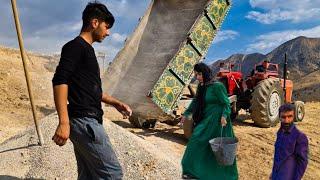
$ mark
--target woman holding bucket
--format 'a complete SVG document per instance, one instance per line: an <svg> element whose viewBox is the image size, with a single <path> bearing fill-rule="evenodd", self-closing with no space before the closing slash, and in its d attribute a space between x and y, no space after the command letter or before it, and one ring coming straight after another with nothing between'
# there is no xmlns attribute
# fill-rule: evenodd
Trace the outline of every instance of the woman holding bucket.
<svg viewBox="0 0 320 180"><path fill-rule="evenodd" d="M188 143L182 160L183 178L186 179L208 179L212 180L216 179L231 180L238 179L238 175L236 159L233 164L229 166L222 166L218 164L209 144L209 140L221 136L221 128L223 128L222 136L227 137L234 137L234 134L230 118L230 105L226 89L223 84L214 80L211 69L205 63L199 63L194 66L195 76L199 82L196 97L184 113L182 119L182 123L192 118L194 127L193 131Z"/></svg>

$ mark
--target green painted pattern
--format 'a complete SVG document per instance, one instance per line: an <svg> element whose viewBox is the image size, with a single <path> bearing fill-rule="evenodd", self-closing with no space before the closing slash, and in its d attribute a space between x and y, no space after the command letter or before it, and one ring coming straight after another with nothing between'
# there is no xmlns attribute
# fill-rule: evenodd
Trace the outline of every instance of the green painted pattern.
<svg viewBox="0 0 320 180"><path fill-rule="evenodd" d="M187 44L182 48L180 50L171 62L169 67L173 70L184 83L187 83L190 77L190 75L193 71L193 67L200 59L201 58L196 51L192 48L190 44Z"/></svg>
<svg viewBox="0 0 320 180"><path fill-rule="evenodd" d="M226 0L213 0L207 8L208 15L212 20L217 28L219 28L220 27L222 22L229 7L227 4Z"/></svg>
<svg viewBox="0 0 320 180"><path fill-rule="evenodd" d="M194 44L197 49L202 55L205 54L211 44L212 41L215 35L215 31L212 25L206 16L202 16L200 20L195 26L191 34L190 35L191 40L192 38L192 43Z"/></svg>
<svg viewBox="0 0 320 180"><path fill-rule="evenodd" d="M170 69L178 76L180 80L187 84L189 83L191 76L193 72L193 66L202 58L193 48L190 44L185 41L178 52L172 59L154 87L152 91L152 98L153 102L159 106L166 114L171 114L177 104L178 99L179 99L184 88L184 85L168 70ZM190 38L192 43L195 47L201 54L203 57L207 53L208 49L216 34L216 31L206 16L202 15L196 22L192 28L190 32ZM227 5L226 0L212 0L206 8L209 17L214 23L216 28L219 29L224 18L227 13L230 6Z"/></svg>
<svg viewBox="0 0 320 180"><path fill-rule="evenodd" d="M152 99L155 103L161 107L161 109L168 113L172 110L171 107L175 105L176 100L184 86L184 85L180 83L180 81L176 78L167 70L165 70L165 71L160 78L157 84L156 84L152 93L153 96Z"/></svg>

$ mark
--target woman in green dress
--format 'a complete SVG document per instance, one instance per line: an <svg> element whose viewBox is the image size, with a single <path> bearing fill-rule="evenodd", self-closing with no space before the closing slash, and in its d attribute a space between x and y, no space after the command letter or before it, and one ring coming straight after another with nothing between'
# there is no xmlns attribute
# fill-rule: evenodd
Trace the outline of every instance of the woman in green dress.
<svg viewBox="0 0 320 180"><path fill-rule="evenodd" d="M230 104L226 89L222 83L214 80L212 72L206 64L202 63L198 63L194 67L195 76L199 82L196 97L184 113L182 119L182 123L192 118L194 122L194 127L192 135L189 139L182 161L183 178L188 179L219 180L234 180L238 179L238 174L236 162L236 159L232 166L222 166L218 164L212 151L208 140L221 136L221 128L223 128L223 137L234 137L230 116Z"/></svg>

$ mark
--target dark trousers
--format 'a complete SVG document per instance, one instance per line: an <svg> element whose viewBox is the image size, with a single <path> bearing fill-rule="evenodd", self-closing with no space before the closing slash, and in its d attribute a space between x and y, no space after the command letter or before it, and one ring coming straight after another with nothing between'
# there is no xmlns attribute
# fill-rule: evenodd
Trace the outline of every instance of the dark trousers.
<svg viewBox="0 0 320 180"><path fill-rule="evenodd" d="M122 179L123 174L122 170L115 153L112 148L109 138L106 133L103 127L97 120L93 118L84 117L82 118L70 118L70 140L72 141L77 162L78 172L78 179L83 180L87 179L98 180L106 179L115 180Z"/></svg>

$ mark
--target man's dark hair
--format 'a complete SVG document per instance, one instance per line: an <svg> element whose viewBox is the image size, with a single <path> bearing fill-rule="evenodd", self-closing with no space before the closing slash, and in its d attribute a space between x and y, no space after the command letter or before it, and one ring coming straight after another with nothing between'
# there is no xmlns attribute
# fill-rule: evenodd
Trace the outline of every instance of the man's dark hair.
<svg viewBox="0 0 320 180"><path fill-rule="evenodd" d="M83 24L82 29L83 30L89 26L91 20L96 18L97 19L100 21L103 21L107 23L110 29L113 25L115 20L113 15L112 14L107 8L105 5L97 1L92 1L94 2L89 2L83 12L82 15Z"/></svg>
<svg viewBox="0 0 320 180"><path fill-rule="evenodd" d="M295 106L293 104L287 103L282 105L281 105L279 109L279 116L282 112L286 112L295 111Z"/></svg>

